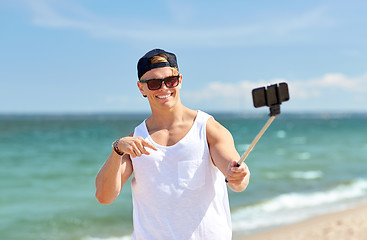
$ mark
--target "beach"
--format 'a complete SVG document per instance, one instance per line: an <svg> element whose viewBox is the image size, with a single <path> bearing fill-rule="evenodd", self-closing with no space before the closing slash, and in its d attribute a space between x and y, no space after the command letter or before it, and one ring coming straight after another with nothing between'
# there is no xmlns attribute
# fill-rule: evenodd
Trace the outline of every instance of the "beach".
<svg viewBox="0 0 367 240"><path fill-rule="evenodd" d="M365 204L346 210L335 212L312 218L308 220L272 230L244 238L243 240L311 240L367 240L367 202Z"/></svg>

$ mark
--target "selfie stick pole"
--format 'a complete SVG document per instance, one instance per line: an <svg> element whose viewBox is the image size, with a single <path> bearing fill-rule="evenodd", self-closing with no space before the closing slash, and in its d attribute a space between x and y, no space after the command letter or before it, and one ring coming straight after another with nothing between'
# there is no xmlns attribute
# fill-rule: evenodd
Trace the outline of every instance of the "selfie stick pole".
<svg viewBox="0 0 367 240"><path fill-rule="evenodd" d="M270 117L266 123L260 131L252 142L249 147L241 157L240 159L235 166L236 167L240 167L240 166L245 160L248 156L257 143L276 117L276 115L280 114L280 105L270 106L270 113L269 115ZM225 180L228 184L228 180L226 178Z"/></svg>
<svg viewBox="0 0 367 240"><path fill-rule="evenodd" d="M242 164L241 163L245 161L245 160L248 156L257 143L276 117L276 115L280 114L280 106L279 104L275 104L277 105L270 106L270 113L269 115L270 117L266 123L260 131L252 142L249 147L246 151L241 157L236 166L237 167L238 167Z"/></svg>
<svg viewBox="0 0 367 240"><path fill-rule="evenodd" d="M275 118L275 115L270 117L264 126L254 139L249 147L246 151L242 156L239 161L238 160L237 166L238 168L241 164L241 163L245 161L245 160L248 156L257 143L268 128L271 124Z"/></svg>

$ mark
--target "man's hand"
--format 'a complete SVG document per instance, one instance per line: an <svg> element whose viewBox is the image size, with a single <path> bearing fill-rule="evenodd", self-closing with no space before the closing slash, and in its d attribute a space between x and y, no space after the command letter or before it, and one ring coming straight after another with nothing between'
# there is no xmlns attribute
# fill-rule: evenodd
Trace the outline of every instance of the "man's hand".
<svg viewBox="0 0 367 240"><path fill-rule="evenodd" d="M228 182L228 184L232 190L237 191L242 191L247 187L249 180L250 173L248 168L246 164L242 163L239 167L235 166L237 165L237 161L231 161L228 165L226 177L226 179Z"/></svg>
<svg viewBox="0 0 367 240"><path fill-rule="evenodd" d="M145 149L150 148L154 150L158 150L155 146L148 141L145 140L141 137L131 137L130 136L119 139L118 145L118 148L123 152L130 155L132 158L143 155L144 154L148 155L151 153Z"/></svg>

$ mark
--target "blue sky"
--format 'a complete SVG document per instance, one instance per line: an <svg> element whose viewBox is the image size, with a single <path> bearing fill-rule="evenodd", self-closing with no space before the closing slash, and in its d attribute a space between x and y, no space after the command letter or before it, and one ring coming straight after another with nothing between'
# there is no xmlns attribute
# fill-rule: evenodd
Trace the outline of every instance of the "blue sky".
<svg viewBox="0 0 367 240"><path fill-rule="evenodd" d="M135 112L149 111L149 106L136 87L136 63L140 57L153 48L161 48L176 53L183 78L181 93L182 102L188 107L208 111L255 112L268 110L253 109L250 90L257 87L283 81L289 84L291 100L282 105L282 112L367 112L367 1L356 1L296 1L219 1L215 0L197 1L147 1L47 0L0 0L0 113L54 113Z"/></svg>

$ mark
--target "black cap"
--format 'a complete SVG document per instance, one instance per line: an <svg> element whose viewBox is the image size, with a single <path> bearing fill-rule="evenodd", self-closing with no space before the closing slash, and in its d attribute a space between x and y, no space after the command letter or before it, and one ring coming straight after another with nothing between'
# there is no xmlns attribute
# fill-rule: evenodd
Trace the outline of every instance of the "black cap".
<svg viewBox="0 0 367 240"><path fill-rule="evenodd" d="M165 51L161 49L154 49L145 54L142 58L139 59L137 66L138 74L138 78L140 79L144 74L150 70L155 68L166 67L173 67L178 69L177 61L176 58L175 54L168 52ZM150 60L153 57L158 55L163 55L167 57L168 62L164 62L156 63L152 64Z"/></svg>

